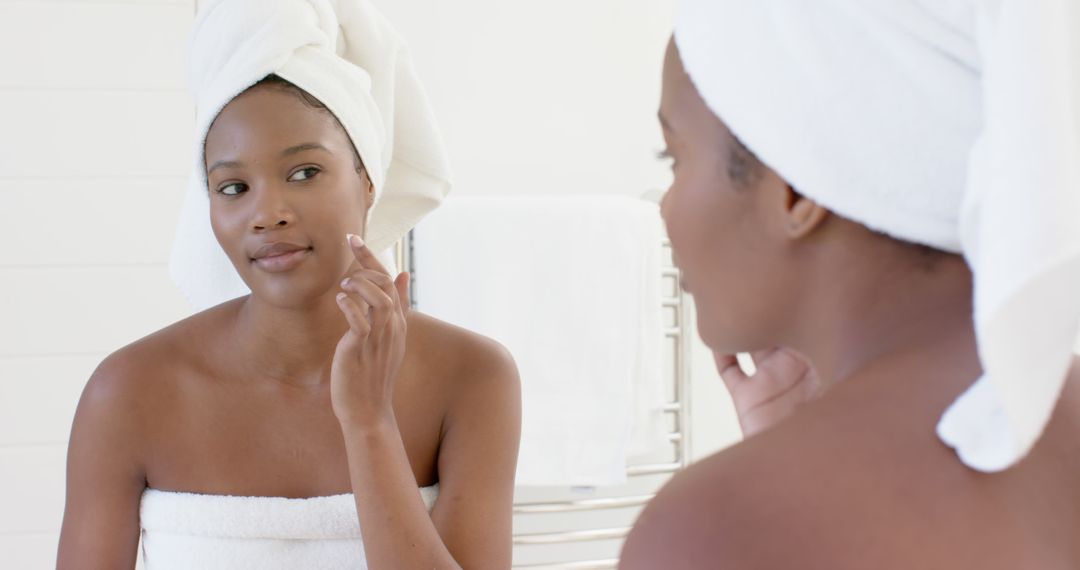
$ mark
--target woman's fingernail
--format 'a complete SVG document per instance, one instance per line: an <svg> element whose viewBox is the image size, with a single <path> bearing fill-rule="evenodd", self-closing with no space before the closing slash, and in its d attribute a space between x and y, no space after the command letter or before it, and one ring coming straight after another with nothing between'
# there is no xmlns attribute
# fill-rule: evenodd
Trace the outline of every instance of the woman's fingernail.
<svg viewBox="0 0 1080 570"><path fill-rule="evenodd" d="M351 244L356 247L364 247L364 241L357 235L353 234L349 234L348 237Z"/></svg>
<svg viewBox="0 0 1080 570"><path fill-rule="evenodd" d="M345 287L349 284L350 280L351 279L347 277L341 282L341 286L344 287ZM344 295L343 292L342 295Z"/></svg>
<svg viewBox="0 0 1080 570"><path fill-rule="evenodd" d="M343 301L347 296L345 293L340 293L336 295L336 300L339 302Z"/></svg>

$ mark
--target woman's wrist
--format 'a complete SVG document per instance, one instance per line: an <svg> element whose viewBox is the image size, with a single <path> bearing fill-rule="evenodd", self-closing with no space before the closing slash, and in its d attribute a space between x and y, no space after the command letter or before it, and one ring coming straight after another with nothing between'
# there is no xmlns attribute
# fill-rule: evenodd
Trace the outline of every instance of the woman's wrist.
<svg viewBox="0 0 1080 570"><path fill-rule="evenodd" d="M388 410L380 413L372 413L346 417L337 417L343 433L347 436L369 436L392 435L398 433L398 426L392 410Z"/></svg>

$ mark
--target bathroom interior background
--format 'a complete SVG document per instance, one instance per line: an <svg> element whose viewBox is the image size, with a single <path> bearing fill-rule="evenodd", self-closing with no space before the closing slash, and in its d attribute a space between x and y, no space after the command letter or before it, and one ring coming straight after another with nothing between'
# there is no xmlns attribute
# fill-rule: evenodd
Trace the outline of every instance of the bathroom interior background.
<svg viewBox="0 0 1080 570"><path fill-rule="evenodd" d="M0 0L0 192L6 240L0 253L0 567L25 569L53 567L63 506L66 444L74 408L87 377L107 353L191 313L167 275L166 264L191 155L192 105L185 89L184 49L196 7L196 0ZM456 195L601 193L635 196L666 187L671 174L654 156L663 145L656 119L663 51L671 29L674 0L552 0L526 3L495 0L374 0L408 41L445 136L455 173ZM691 366L692 456L703 457L739 438L738 426L708 352L695 338Z"/></svg>

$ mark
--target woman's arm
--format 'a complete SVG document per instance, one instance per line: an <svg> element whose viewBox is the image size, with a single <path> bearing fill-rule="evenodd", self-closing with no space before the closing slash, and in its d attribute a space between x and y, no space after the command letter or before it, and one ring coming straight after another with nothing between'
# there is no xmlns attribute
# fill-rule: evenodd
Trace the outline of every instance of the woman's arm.
<svg viewBox="0 0 1080 570"><path fill-rule="evenodd" d="M412 471L396 425L343 427L369 565L374 568L428 568L509 569L512 551L511 536L513 489L520 434L520 386L515 365L508 353L498 345L480 347L471 354L472 377L464 379L447 415L438 460L440 494L430 516L419 496Z"/></svg>
<svg viewBox="0 0 1080 570"><path fill-rule="evenodd" d="M520 396L516 370L508 356L497 362L489 362L477 367L477 375L457 398L448 415L438 461L441 494L430 516L421 500L396 424L352 429L344 426L353 488L358 490L357 499L369 564L373 567L430 568L509 568L511 556L511 527L514 473L516 465L520 427Z"/></svg>
<svg viewBox="0 0 1080 570"><path fill-rule="evenodd" d="M430 516L420 496L391 406L393 383L404 351L407 278L391 279L364 245L354 245L354 251L364 270L353 274L343 287L349 295L338 300L351 327L336 350L331 378L334 409L343 431L368 565L377 568L509 568L511 551L510 528L514 476L520 427L520 389L513 361L505 351L486 345L464 350L460 361L467 362L468 381L462 381L447 414L439 454L440 496Z"/></svg>
<svg viewBox="0 0 1080 570"><path fill-rule="evenodd" d="M135 568L139 536L139 501L145 485L145 478L137 456L137 438L142 429L137 425L135 400L129 385L122 356L112 355L101 364L89 380L80 400L75 416L68 450L66 503L59 546L57 570Z"/></svg>
<svg viewBox="0 0 1080 570"><path fill-rule="evenodd" d="M486 341L488 345L477 351L467 376L462 381L444 424L444 434L439 455L440 495L431 516L446 545L465 569L505 569L510 567L512 555L512 519L514 484L521 430L521 389L517 368L508 351L493 341Z"/></svg>

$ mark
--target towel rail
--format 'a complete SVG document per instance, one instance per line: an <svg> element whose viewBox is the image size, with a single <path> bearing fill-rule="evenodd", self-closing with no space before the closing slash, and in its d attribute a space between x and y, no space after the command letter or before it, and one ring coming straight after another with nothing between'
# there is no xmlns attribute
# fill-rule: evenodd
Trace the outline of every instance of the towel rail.
<svg viewBox="0 0 1080 570"><path fill-rule="evenodd" d="M514 514L533 514L559 512L565 512L621 508L644 506L655 494L645 494L645 495L610 497L569 501L562 501L523 503L515 505L513 510Z"/></svg>
<svg viewBox="0 0 1080 570"><path fill-rule="evenodd" d="M689 385L689 345L686 306L679 283L680 275L678 269L667 263L661 271L661 278L673 280L675 287L672 295L664 295L660 301L664 309L674 311L674 322L663 330L664 336L674 342L672 399L660 409L673 417L675 430L667 434L667 440L674 448L673 460L631 465L627 467L627 480L648 483L650 477L669 476L688 465L690 456L690 419L691 407L688 399ZM515 517L539 517L571 513L593 513L640 508L653 498L654 493L639 491L617 496L578 499L519 502L512 507ZM518 547L537 548L551 548L563 545L626 539L630 526L547 532L515 532L513 539L515 547L515 560L519 559ZM596 570L617 568L618 561L613 557L559 562L540 562L515 563L513 570ZM416 275L412 261L414 257L412 233L398 244L395 251L398 267L409 267L414 291ZM670 249L670 240L664 238L661 245ZM413 294L412 305L415 309L417 299Z"/></svg>
<svg viewBox="0 0 1080 570"><path fill-rule="evenodd" d="M623 539L629 532L631 527L623 527L619 528L591 529L573 531L530 533L514 535L513 540L515 544L549 544L600 540Z"/></svg>
<svg viewBox="0 0 1080 570"><path fill-rule="evenodd" d="M631 465L627 469L628 481L651 481L656 477L667 477L687 466L690 456L690 407L688 399L689 385L689 330L683 293L679 284L680 273L675 267L667 266L661 272L662 278L675 281L673 291L661 298L661 306L668 311L674 311L674 321L669 320L662 334L674 343L673 366L673 398L662 407L663 413L670 414L675 424L675 430L667 435L668 442L674 447L674 460ZM515 517L554 515L561 513L614 511L618 509L641 509L655 496L655 492L637 493L601 498L523 503L515 505ZM588 541L623 540L630 530L613 528L590 529L560 532L520 533L514 535L515 548L550 548L554 558L560 557L559 545L582 544ZM521 564L517 563L512 567L516 570L575 570L616 568L618 561L612 557L601 559ZM670 248L670 242L665 239L662 246ZM519 558L515 550L515 561Z"/></svg>
<svg viewBox="0 0 1080 570"><path fill-rule="evenodd" d="M514 569L531 570L600 570L613 569L617 568L618 563L618 559L604 559L602 560L597 560L573 562L550 564L551 563L516 565Z"/></svg>
<svg viewBox="0 0 1080 570"><path fill-rule="evenodd" d="M663 412L668 413L680 413L683 409L680 403L676 402L666 404L662 409Z"/></svg>

